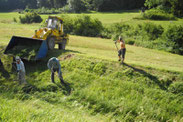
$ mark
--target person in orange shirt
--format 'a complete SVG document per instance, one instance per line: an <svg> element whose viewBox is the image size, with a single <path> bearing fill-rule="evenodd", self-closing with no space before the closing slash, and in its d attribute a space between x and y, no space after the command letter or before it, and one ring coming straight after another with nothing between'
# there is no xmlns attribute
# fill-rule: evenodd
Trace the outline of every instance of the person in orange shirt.
<svg viewBox="0 0 183 122"><path fill-rule="evenodd" d="M121 38L123 37L119 37L119 41L118 39L115 43L118 43L116 42L120 43L120 50L118 52L119 61L121 61L121 54L122 56L122 64L124 62L126 50L125 43L123 39Z"/></svg>

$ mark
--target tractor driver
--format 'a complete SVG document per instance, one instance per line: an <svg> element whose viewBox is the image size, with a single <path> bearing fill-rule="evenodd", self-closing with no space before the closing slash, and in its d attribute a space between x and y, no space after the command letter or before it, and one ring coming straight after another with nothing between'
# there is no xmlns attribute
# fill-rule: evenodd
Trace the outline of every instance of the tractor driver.
<svg viewBox="0 0 183 122"><path fill-rule="evenodd" d="M49 60L47 64L48 67L51 71L51 80L54 84L55 83L54 78L54 73L57 72L58 72L58 75L60 80L63 85L65 85L65 83L62 76L61 67L59 60L55 57L53 57L50 59Z"/></svg>
<svg viewBox="0 0 183 122"><path fill-rule="evenodd" d="M119 41L118 39L115 43L118 43L116 42L120 43L120 51L119 49L118 54L119 60L117 61L121 61L121 58L120 58L122 54L122 64L124 62L126 50L125 43L123 39L121 38L123 37L119 37Z"/></svg>

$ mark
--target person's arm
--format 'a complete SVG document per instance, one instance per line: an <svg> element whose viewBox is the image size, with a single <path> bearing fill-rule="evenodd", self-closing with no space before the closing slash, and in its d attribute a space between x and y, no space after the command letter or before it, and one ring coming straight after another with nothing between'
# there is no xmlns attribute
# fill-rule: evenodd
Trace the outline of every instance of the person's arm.
<svg viewBox="0 0 183 122"><path fill-rule="evenodd" d="M115 44L120 42L120 40L116 40L115 43Z"/></svg>
<svg viewBox="0 0 183 122"><path fill-rule="evenodd" d="M47 66L51 71L50 63L50 59L47 64Z"/></svg>

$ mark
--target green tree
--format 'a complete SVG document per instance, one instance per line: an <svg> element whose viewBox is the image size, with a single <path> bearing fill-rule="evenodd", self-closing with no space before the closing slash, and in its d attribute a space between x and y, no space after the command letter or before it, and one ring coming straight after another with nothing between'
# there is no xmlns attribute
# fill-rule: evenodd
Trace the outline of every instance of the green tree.
<svg viewBox="0 0 183 122"><path fill-rule="evenodd" d="M70 7L71 11L72 9L73 11L78 13L79 12L86 11L87 10L85 0L68 0Z"/></svg>
<svg viewBox="0 0 183 122"><path fill-rule="evenodd" d="M105 0L92 0L93 9L97 11L98 11L100 6L102 5Z"/></svg>
<svg viewBox="0 0 183 122"><path fill-rule="evenodd" d="M170 12L169 11L175 15L179 17L182 17L183 15L183 0L146 0L144 5L150 9L152 8L156 8L159 7L161 9L165 10L166 12Z"/></svg>
<svg viewBox="0 0 183 122"><path fill-rule="evenodd" d="M171 4L172 7L171 8L172 13L177 16L179 17L183 17L183 0L169 0Z"/></svg>

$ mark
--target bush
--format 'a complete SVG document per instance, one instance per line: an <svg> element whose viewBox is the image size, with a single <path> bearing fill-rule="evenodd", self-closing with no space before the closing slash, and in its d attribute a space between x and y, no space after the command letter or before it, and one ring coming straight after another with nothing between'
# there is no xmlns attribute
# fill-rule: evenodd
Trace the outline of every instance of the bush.
<svg viewBox="0 0 183 122"><path fill-rule="evenodd" d="M104 36L105 38L105 36L109 38L113 38L113 40L116 40L120 37L118 36L123 36L128 35L128 34L132 28L131 27L130 25L121 23L117 23L113 24L110 26L104 29L103 30L103 31L107 30L107 32L103 32L101 33L105 35L101 35Z"/></svg>
<svg viewBox="0 0 183 122"><path fill-rule="evenodd" d="M147 19L156 20L176 20L176 17L173 16L175 15L167 13L162 10L155 9L151 9L151 10L146 11L144 15L143 13L143 18Z"/></svg>
<svg viewBox="0 0 183 122"><path fill-rule="evenodd" d="M103 38L111 39L112 38L112 34L113 34L111 30L110 26L106 26L108 27L104 27L101 33L100 37Z"/></svg>
<svg viewBox="0 0 183 122"><path fill-rule="evenodd" d="M17 22L16 18L13 18L13 20L16 24Z"/></svg>
<svg viewBox="0 0 183 122"><path fill-rule="evenodd" d="M157 25L152 23L145 23L143 24L139 24L136 29L138 31L135 31L135 34L138 35L145 37L147 37L148 40L154 40L160 37L164 31L163 27L161 25Z"/></svg>
<svg viewBox="0 0 183 122"><path fill-rule="evenodd" d="M78 16L74 22L74 34L84 36L93 36L91 37L99 36L101 32L103 29L102 23L97 19L93 19L89 16L85 16L85 15L83 16Z"/></svg>
<svg viewBox="0 0 183 122"><path fill-rule="evenodd" d="M56 8L47 9L49 8L41 7L43 8L35 9L31 9L27 8L21 13L31 13L35 12L33 13L44 14L57 14L63 12L64 12L64 8L54 9Z"/></svg>
<svg viewBox="0 0 183 122"><path fill-rule="evenodd" d="M36 13L26 13L25 16L21 17L23 16L19 16L20 22L24 24L25 23L41 23L42 21L42 19L40 15Z"/></svg>
<svg viewBox="0 0 183 122"><path fill-rule="evenodd" d="M135 44L135 40L132 38L128 38L125 40L126 44L133 45Z"/></svg>
<svg viewBox="0 0 183 122"><path fill-rule="evenodd" d="M74 25L74 21L76 21L67 15L62 15L61 18L63 19L64 25L64 31L65 33L69 33L72 34L73 33Z"/></svg>
<svg viewBox="0 0 183 122"><path fill-rule="evenodd" d="M177 26L176 25L172 26L169 26L167 30L168 31L165 31L164 35L164 39L168 41L169 42L173 42L173 46L172 44L173 49L172 51L173 53L177 53L183 55L183 26L181 25Z"/></svg>
<svg viewBox="0 0 183 122"><path fill-rule="evenodd" d="M179 17L183 17L183 1L181 0L171 0L170 2L172 7L171 8L172 13L176 16Z"/></svg>

